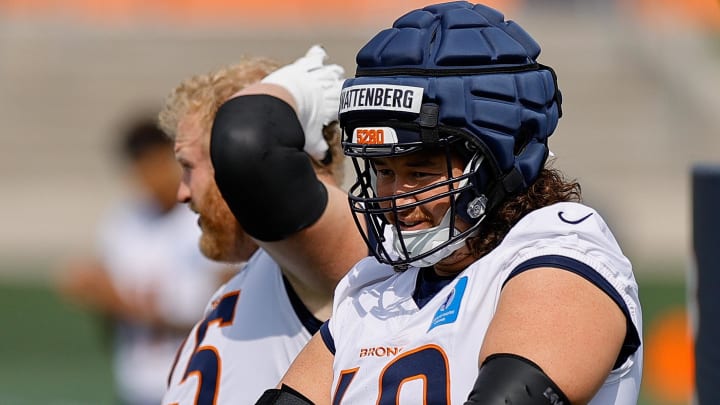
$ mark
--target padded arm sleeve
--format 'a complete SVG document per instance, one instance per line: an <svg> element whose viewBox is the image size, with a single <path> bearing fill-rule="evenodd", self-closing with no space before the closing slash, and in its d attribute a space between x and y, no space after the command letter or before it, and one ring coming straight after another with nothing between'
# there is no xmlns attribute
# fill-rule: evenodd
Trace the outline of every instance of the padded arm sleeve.
<svg viewBox="0 0 720 405"><path fill-rule="evenodd" d="M278 98L266 95L248 95L234 98L224 103L218 111L213 124L210 149L216 182L221 193L235 217L247 233L258 240L267 241L281 240L315 223L323 213L328 201L327 190L316 176L309 157L303 150L305 139L302 128L292 107Z"/></svg>
<svg viewBox="0 0 720 405"><path fill-rule="evenodd" d="M543 372L541 368L531 361L523 357L512 354L502 353L488 356L480 368L478 377L465 405L571 405L570 401L555 383Z"/></svg>
<svg viewBox="0 0 720 405"><path fill-rule="evenodd" d="M314 405L313 402L308 399L303 395L289 386L282 384L280 389L269 389L265 391L261 397L256 403L255 405Z"/></svg>

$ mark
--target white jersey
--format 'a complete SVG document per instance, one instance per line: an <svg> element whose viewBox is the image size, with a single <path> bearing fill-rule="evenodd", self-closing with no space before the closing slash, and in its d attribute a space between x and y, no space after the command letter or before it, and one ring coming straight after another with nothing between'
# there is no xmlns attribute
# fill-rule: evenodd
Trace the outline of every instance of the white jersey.
<svg viewBox="0 0 720 405"><path fill-rule="evenodd" d="M302 304L284 279L277 263L262 249L258 249L243 269L231 280L217 291L206 310L205 318L194 327L183 346L171 374L168 389L162 403L185 405L221 405L254 404L264 391L277 385L291 363L312 335L308 330L316 331L320 324Z"/></svg>
<svg viewBox="0 0 720 405"><path fill-rule="evenodd" d="M144 200L125 201L112 210L100 226L99 249L102 260L115 288L124 299L137 302L152 301L163 320L170 324L191 326L201 315L205 304L217 286L217 271L221 266L205 258L197 246L200 231L197 225L197 216L185 205L178 205L166 213L159 212L156 206ZM167 372L185 335L183 332L162 330L144 325L119 322L115 331L114 370L118 394L124 402L135 404L156 404L161 399L166 383Z"/></svg>
<svg viewBox="0 0 720 405"><path fill-rule="evenodd" d="M576 203L560 203L531 212L513 227L498 247L468 267L419 309L412 297L419 269L415 268L399 273L371 258L364 259L353 268L337 287L332 318L321 330L324 341L334 356L333 404L397 404L437 404L462 404L468 397L478 373L478 357L483 337L496 310L502 287L507 280L526 269L549 266L563 268L580 274L610 295L625 313L630 325L625 352L590 405L635 405L639 393L642 365L642 353L640 349L641 316L637 285L631 267L599 214L590 208Z"/></svg>

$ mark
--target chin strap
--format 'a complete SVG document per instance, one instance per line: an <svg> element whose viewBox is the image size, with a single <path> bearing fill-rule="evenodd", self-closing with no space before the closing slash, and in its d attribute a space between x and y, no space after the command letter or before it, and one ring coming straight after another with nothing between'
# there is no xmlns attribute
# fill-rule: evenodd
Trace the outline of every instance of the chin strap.
<svg viewBox="0 0 720 405"><path fill-rule="evenodd" d="M422 255L436 248L450 239L450 210L448 210L439 225L431 228L412 231L398 231L397 227L392 225L388 225L392 231L393 239L393 250L401 257L406 256L403 252L407 250L407 257L414 257ZM450 255L458 249L463 246L466 239L476 234L476 231L471 233L450 243L436 252L417 260L411 262L410 266L423 267L432 266ZM456 228L453 233L458 234L462 232Z"/></svg>

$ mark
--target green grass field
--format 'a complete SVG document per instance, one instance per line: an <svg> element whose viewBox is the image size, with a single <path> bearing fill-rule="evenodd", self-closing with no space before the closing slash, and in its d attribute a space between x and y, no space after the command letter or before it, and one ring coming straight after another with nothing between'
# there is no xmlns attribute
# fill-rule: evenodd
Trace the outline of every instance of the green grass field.
<svg viewBox="0 0 720 405"><path fill-rule="evenodd" d="M0 375L0 404L5 405L67 405L74 404L101 405L114 403L109 344L102 320L61 300L49 289L35 286L0 285ZM685 292L682 281L641 279L641 296L646 330L668 309L684 306ZM641 405L667 404L643 391Z"/></svg>
<svg viewBox="0 0 720 405"><path fill-rule="evenodd" d="M62 301L48 288L0 285L0 317L2 324L0 331L0 403L10 405L45 404L113 404L110 352L101 320L86 312L81 311Z"/></svg>

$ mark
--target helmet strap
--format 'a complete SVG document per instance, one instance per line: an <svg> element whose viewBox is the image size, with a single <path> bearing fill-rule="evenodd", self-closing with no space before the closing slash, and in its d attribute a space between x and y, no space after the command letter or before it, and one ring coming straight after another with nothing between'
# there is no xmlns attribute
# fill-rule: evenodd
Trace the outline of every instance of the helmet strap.
<svg viewBox="0 0 720 405"><path fill-rule="evenodd" d="M520 170L515 165L513 168L507 173L500 177L488 187L487 198L488 196L488 210L493 209L508 197L516 193L524 187L524 178Z"/></svg>
<svg viewBox="0 0 720 405"><path fill-rule="evenodd" d="M436 103L426 103L421 106L420 114L418 118L418 123L420 127L420 133L423 144L436 145L439 141L438 123L439 107Z"/></svg>

